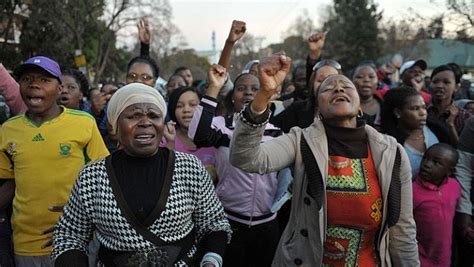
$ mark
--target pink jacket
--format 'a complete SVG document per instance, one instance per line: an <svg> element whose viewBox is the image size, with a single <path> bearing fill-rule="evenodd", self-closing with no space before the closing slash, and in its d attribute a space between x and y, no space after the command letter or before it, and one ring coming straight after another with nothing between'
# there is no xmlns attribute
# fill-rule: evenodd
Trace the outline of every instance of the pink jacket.
<svg viewBox="0 0 474 267"><path fill-rule="evenodd" d="M5 99L6 103L9 107L13 114L14 115L20 114L26 112L27 108L23 101L21 97L18 83L17 83L0 62L0 93Z"/></svg>
<svg viewBox="0 0 474 267"><path fill-rule="evenodd" d="M220 116L215 118L214 115L217 104L216 100L206 96L204 96L195 111L188 132L189 137L194 140L197 147L216 147L217 149L215 156L216 160L215 164L218 180L216 188L216 192L222 204L226 210L228 218L243 224L250 225L256 225L264 223L274 219L277 213L271 215L271 209L277 190L278 183L276 171L266 174L249 173L241 170L233 166L229 161L229 144L233 134L235 123L236 113L229 123L232 125L227 125L225 117ZM267 125L266 130L271 131L278 131L280 130L272 125ZM261 139L262 143L274 138L265 134ZM231 212L244 216L249 219L242 219L228 213ZM260 217L265 215L265 219Z"/></svg>
<svg viewBox="0 0 474 267"><path fill-rule="evenodd" d="M413 211L417 229L417 236L420 261L422 266L437 266L441 267L445 266L449 267L451 263L451 250L453 222L456 206L461 194L461 188L456 179L449 177L439 186L429 183L417 177L413 184Z"/></svg>

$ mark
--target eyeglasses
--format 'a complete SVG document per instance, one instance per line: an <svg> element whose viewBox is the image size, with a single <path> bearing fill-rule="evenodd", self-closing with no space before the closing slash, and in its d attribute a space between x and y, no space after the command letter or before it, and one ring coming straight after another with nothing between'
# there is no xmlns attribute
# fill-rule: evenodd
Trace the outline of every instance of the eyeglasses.
<svg viewBox="0 0 474 267"><path fill-rule="evenodd" d="M341 70L342 68L341 64L334 60L330 59L324 59L326 60L322 60L316 63L313 68L313 72L316 71L321 68L325 66L330 66L336 69L337 70Z"/></svg>
<svg viewBox="0 0 474 267"><path fill-rule="evenodd" d="M138 80L145 81L149 81L153 79L153 76L146 74L139 75L134 73L131 73L127 74L127 80L137 81Z"/></svg>

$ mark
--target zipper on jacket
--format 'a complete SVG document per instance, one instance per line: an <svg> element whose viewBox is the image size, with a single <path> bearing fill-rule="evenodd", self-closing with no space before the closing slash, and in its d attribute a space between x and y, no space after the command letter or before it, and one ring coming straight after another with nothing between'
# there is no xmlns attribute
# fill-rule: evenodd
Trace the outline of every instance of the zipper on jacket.
<svg viewBox="0 0 474 267"><path fill-rule="evenodd" d="M253 183L252 200L251 210L249 224L249 228L251 228L251 221L252 223L255 207L256 191L256 186L257 182L255 182L255 179L253 179L254 183Z"/></svg>

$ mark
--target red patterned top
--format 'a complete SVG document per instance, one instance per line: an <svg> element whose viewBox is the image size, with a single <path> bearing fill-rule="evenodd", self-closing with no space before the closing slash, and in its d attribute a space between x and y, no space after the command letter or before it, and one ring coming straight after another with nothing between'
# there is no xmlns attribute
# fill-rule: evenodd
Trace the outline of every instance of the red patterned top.
<svg viewBox="0 0 474 267"><path fill-rule="evenodd" d="M354 159L338 156L330 156L327 184L327 208L328 226L324 248L324 256L323 260L324 266L377 266L378 262L375 249L377 233L381 226L382 216L382 195L371 153L369 147L367 159Z"/></svg>

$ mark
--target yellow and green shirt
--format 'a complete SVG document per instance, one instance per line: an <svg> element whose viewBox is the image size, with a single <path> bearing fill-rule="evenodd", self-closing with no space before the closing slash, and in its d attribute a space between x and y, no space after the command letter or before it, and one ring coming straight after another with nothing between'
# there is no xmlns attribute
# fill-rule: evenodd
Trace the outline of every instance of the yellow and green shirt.
<svg viewBox="0 0 474 267"><path fill-rule="evenodd" d="M63 112L57 117L40 125L36 124L23 115L19 115L10 119L3 124L0 130L0 178L15 179L16 187L13 203L13 210L12 223L15 254L23 256L34 256L49 255L51 248L41 249L42 245L48 241L49 237L40 233L56 224L61 213L48 211L48 207L53 206L65 205L67 201L71 190L81 168L88 162L104 157L109 154L96 125L94 118L85 112L64 108Z"/></svg>

